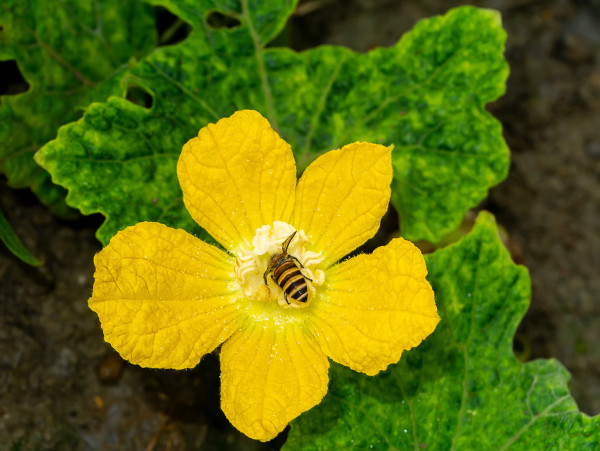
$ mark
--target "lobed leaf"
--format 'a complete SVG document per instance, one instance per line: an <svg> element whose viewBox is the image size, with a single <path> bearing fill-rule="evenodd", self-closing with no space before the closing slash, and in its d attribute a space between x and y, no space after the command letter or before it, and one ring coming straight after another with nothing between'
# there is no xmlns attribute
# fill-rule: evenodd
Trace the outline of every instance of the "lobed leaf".
<svg viewBox="0 0 600 451"><path fill-rule="evenodd" d="M353 447L360 449L470 449L474 450L535 449L597 449L600 442L600 417L589 417L579 411L568 389L569 373L553 359L521 363L513 355L512 342L515 331L529 304L530 282L526 268L513 264L501 242L492 216L483 212L478 219L474 230L458 243L426 256L441 321L436 330L421 346L406 353L399 362L377 377L371 378L336 365L331 369L329 393L320 405L293 422L285 449L342 449Z"/></svg>
<svg viewBox="0 0 600 451"><path fill-rule="evenodd" d="M509 164L509 151L503 139L500 123L485 111L485 105L504 93L508 67L503 55L505 35L497 12L469 7L453 9L444 16L421 21L393 47L374 50L364 55L333 47L323 47L299 54L279 52L279 58L271 58L281 72L273 82L275 98L284 98L288 92L297 93L290 108L281 101L279 124L301 160L309 162L315 153L332 149L357 140L394 145L393 162L392 203L400 214L402 235L411 240L424 239L435 242L458 227L466 211L485 198L488 188L506 178Z"/></svg>
<svg viewBox="0 0 600 451"><path fill-rule="evenodd" d="M33 155L44 144L55 137L59 126L77 119L85 107L95 100L104 100L108 95L121 93L125 88L118 83L129 59L147 53L155 44L153 11L149 6L138 2L125 2L118 0L59 2L44 0L3 0L0 6L0 24L3 28L0 43L0 61L15 60L24 78L30 87L24 94L0 96L0 173L5 173L12 188L30 187L43 202L59 214L68 216L69 210L64 203L65 190L51 183L49 175L34 162Z"/></svg>
<svg viewBox="0 0 600 451"><path fill-rule="evenodd" d="M392 201L401 214L403 236L437 241L459 224L466 210L484 198L488 188L506 177L508 154L499 123L484 110L484 105L502 94L508 70L502 54L505 35L496 12L467 7L452 10L445 16L422 21L395 46L361 55L340 47L321 47L300 53L285 48L267 48L267 44L281 30L295 6L296 1L233 1L152 0L153 4L163 5L194 27L186 42L159 49L128 71L127 78L148 92L154 101L149 110L116 98L91 106L82 119L63 128L57 138L38 153L37 161L52 173L54 181L70 189L69 203L85 212L102 212L108 219L97 234L104 244L119 230L137 221L165 219L165 210L173 218L166 223L189 229L194 227L183 207L174 168L180 149L202 127L243 108L259 110L291 146L301 170L320 153L357 140L395 145ZM210 26L210 19L216 12L231 18L231 28Z"/></svg>

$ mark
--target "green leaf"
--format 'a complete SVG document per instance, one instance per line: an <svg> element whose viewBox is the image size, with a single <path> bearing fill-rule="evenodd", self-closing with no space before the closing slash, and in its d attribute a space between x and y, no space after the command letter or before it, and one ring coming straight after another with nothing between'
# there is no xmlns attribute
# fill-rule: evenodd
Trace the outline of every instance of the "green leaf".
<svg viewBox="0 0 600 451"><path fill-rule="evenodd" d="M486 197L487 189L506 178L509 165L509 151L504 141L500 123L485 110L484 106L504 93L508 67L503 55L505 35L497 12L469 7L453 9L444 16L421 21L392 48L374 50L365 55L356 54L339 48L323 47L297 55L288 55L288 64L296 69L280 76L273 84L276 98L284 97L288 93L300 92L297 104L288 109L288 117L280 121L285 138L288 126L296 146L306 151L298 156L302 159L313 159L312 152L336 148L353 141L365 141L396 145L393 155L394 177L392 184L392 202L400 214L402 235L411 240L425 239L436 243L459 226L466 211ZM296 66L304 66L303 90L286 81L298 78ZM300 58L302 63L290 63Z"/></svg>
<svg viewBox="0 0 600 451"><path fill-rule="evenodd" d="M15 188L30 187L45 204L52 207L56 214L69 215L69 210L64 203L65 190L52 184L48 174L34 162L33 155L44 144L55 137L59 126L77 119L90 102L105 99L111 94L120 94L125 88L118 82L130 58L141 56L153 48L155 43L154 18L152 8L142 3L117 0L62 2L46 0L3 0L0 6L0 23L3 28L0 44L0 60L15 60L23 76L30 86L27 92L17 95L4 95L0 99L0 173L6 173L9 185Z"/></svg>
<svg viewBox="0 0 600 451"><path fill-rule="evenodd" d="M598 449L600 441L600 417L592 418L580 412L568 389L569 373L556 360L538 360L522 364L514 357L512 347L514 333L529 304L530 282L526 268L513 264L501 242L492 215L480 214L473 231L459 242L426 257L441 319L437 329L421 346L406 353L398 363L377 377L369 377L337 365L331 368L329 393L321 404L292 423L285 449L420 449L443 450L564 449L575 450Z"/></svg>
<svg viewBox="0 0 600 451"><path fill-rule="evenodd" d="M205 20L214 9L212 1L190 2L159 2L190 23L195 29L182 44L158 49L129 72L126 80L149 93L154 101L150 110L133 104L122 98L110 97L107 102L91 104L81 120L61 128L56 140L51 142L36 155L36 160L52 174L53 180L69 189L67 201L85 214L101 212L108 218L96 234L105 245L117 231L140 221L157 221L175 227L183 228L209 241L207 234L196 225L184 207L175 167L183 144L196 135L200 128L240 108L249 107L258 102L241 104L248 95L263 97L259 88L251 91L251 83L245 80L244 71L248 72L248 79L258 76L254 39L271 40L283 26L294 5L285 3L283 12L255 1L251 6L242 1L245 16L241 16L223 3L219 11L251 24L252 32L246 27L212 30Z"/></svg>
<svg viewBox="0 0 600 451"><path fill-rule="evenodd" d="M0 211L0 239L13 254L26 263L33 266L38 266L43 263L39 260L28 251L23 244L12 228L1 210Z"/></svg>
<svg viewBox="0 0 600 451"><path fill-rule="evenodd" d="M292 146L301 169L323 152L357 140L395 144L394 163L393 201L401 214L403 234L412 239L425 238L436 242L459 224L466 210L481 200L489 187L506 177L508 154L499 123L484 110L484 105L502 94L508 70L502 55L505 35L496 12L468 7L456 9L444 16L422 21L395 46L361 55L340 47L321 47L300 53L283 48L266 48L267 43L277 35L294 9L295 1L230 1L155 0L192 25L193 31L184 43L157 50L130 70L127 77L150 94L154 102L149 111L114 96L105 103L92 105L81 120L63 128L56 141L51 142L38 153L37 161L53 174L53 180L71 190L67 202L87 213L102 212L108 219L97 234L104 244L115 232L137 221L173 218L166 224L189 228L194 226L179 200L181 196L174 168L181 147L204 126L243 108L256 109L264 115ZM232 28L211 28L208 19L216 11L240 23Z"/></svg>

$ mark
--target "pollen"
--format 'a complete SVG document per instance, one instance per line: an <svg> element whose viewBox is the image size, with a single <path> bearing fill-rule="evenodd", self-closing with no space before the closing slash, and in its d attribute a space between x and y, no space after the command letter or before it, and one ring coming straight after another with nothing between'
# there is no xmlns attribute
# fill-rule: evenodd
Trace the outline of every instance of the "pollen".
<svg viewBox="0 0 600 451"><path fill-rule="evenodd" d="M302 308L309 304L317 292L317 287L323 285L325 278L324 271L318 267L323 259L321 255L310 250L310 241L303 230L297 230L289 224L281 221L275 221L270 225L265 225L257 229L250 247L238 249L236 253L235 273L245 295L248 299L260 302L275 302L285 308ZM303 289L307 289L307 296L300 300L298 295ZM293 276L286 277L285 268L293 268L286 271L289 276L293 271ZM283 248L284 242L286 244L285 253Z"/></svg>

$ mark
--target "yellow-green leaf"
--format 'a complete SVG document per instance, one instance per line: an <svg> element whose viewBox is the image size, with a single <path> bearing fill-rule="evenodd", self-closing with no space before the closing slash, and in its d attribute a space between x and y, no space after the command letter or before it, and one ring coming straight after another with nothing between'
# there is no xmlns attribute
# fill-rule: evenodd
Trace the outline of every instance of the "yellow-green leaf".
<svg viewBox="0 0 600 451"><path fill-rule="evenodd" d="M148 110L116 97L89 107L81 120L64 127L58 137L38 154L37 161L53 174L53 180L71 190L67 202L87 213L101 212L109 218L97 234L104 244L118 230L141 220L160 221L199 233L184 208L174 168L181 147L204 126L243 108L260 111L284 140L290 143L300 170L322 153L356 141L394 145L393 164L392 201L400 213L403 237L436 241L458 226L466 210L484 198L489 188L507 176L508 150L502 137L500 124L483 107L504 92L508 68L503 56L505 35L496 12L468 7L455 9L443 16L421 21L394 46L360 55L342 47L321 47L300 53L284 48L266 47L294 10L295 1L227 1L155 0L151 3L164 5L194 28L185 42L157 50L129 71L128 76L154 99ZM231 19L232 27L215 27L209 19L217 11Z"/></svg>
<svg viewBox="0 0 600 451"><path fill-rule="evenodd" d="M128 88L120 85L119 81L130 59L142 56L155 46L154 15L151 7L142 3L117 0L81 0L68 2L45 0L3 0L0 4L0 21L2 38L0 42L0 61L15 61L29 88L26 92L15 95L5 95L0 98L0 172L6 175L10 186L14 188L31 188L37 196L57 214L67 216L74 214L64 203L65 190L51 183L49 175L34 162L33 156L39 148L55 137L59 127L80 117L84 109L92 102L106 99L108 95L124 92Z"/></svg>
<svg viewBox="0 0 600 451"><path fill-rule="evenodd" d="M513 264L499 237L492 215L481 214L472 232L456 244L426 256L430 282L434 289L441 320L435 332L419 347L405 353L399 363L377 377L363 376L336 365L332 369L329 393L321 404L294 422L284 449L324 450L331 449L417 450L422 449L445 450L528 450L539 449L596 450L600 441L600 417L589 417L579 411L568 387L569 374L557 360L538 360L522 364L514 355L512 347L514 333L529 304L530 282L526 268Z"/></svg>

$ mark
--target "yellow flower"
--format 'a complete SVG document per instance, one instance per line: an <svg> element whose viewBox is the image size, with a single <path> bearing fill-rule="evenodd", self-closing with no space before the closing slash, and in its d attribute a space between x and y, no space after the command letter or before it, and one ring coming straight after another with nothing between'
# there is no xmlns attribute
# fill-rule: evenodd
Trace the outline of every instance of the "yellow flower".
<svg viewBox="0 0 600 451"><path fill-rule="evenodd" d="M241 111L206 127L184 146L177 168L185 205L193 218L227 250L223 251L185 232L147 221L120 231L95 258L95 283L89 305L100 318L106 340L128 361L145 367L181 369L195 367L203 356L221 345L221 407L232 424L246 435L264 441L274 438L294 418L319 403L327 392L329 359L372 376L399 360L402 352L417 345L434 330L439 320L423 257L414 245L398 237L372 253L338 261L374 235L389 203L392 176L391 147L357 142L317 157L296 184L296 167L290 146L271 128L267 120L255 111ZM286 249L282 244L295 233Z"/></svg>

